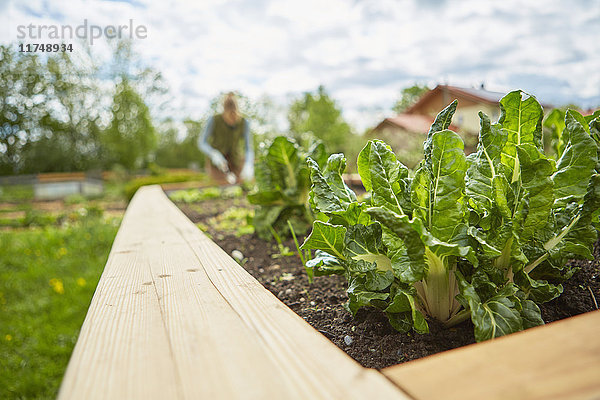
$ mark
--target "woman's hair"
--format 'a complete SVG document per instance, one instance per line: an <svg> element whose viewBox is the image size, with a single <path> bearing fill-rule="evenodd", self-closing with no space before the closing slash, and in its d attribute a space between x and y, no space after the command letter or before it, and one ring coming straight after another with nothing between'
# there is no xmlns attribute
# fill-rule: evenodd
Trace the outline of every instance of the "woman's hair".
<svg viewBox="0 0 600 400"><path fill-rule="evenodd" d="M226 123L230 125L234 125L240 121L241 117L235 97L235 95L233 92L229 92L226 96L223 105L223 117Z"/></svg>

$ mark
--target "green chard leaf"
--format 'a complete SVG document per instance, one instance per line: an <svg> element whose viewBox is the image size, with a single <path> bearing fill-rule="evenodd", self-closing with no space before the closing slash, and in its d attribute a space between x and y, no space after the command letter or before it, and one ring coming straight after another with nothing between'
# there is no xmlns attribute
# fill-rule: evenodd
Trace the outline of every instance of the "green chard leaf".
<svg viewBox="0 0 600 400"><path fill-rule="evenodd" d="M310 177L312 184L311 190L309 194L310 198L310 203L314 209L325 214L330 217L334 215L338 216L336 223L340 223L346 226L353 224L360 220L361 206L357 204L356 197L353 191L347 187L343 180L342 175L346 165L346 161L342 154L333 154L329 158L323 171L321 171L318 164L309 157L307 162L311 172Z"/></svg>
<svg viewBox="0 0 600 400"><path fill-rule="evenodd" d="M460 234L466 223L465 184L465 174L467 166L463 142L459 135L449 130L435 132L430 138L431 146L431 157L425 159L415 174L411 188L411 195L414 211L414 215L420 218L432 235L442 241L450 242Z"/></svg>
<svg viewBox="0 0 600 400"><path fill-rule="evenodd" d="M552 300L558 297L563 291L562 285L553 285L544 280L536 280L531 278L526 272L521 269L516 272L514 278L515 284L522 290L525 295L525 299L533 300L536 303L544 303Z"/></svg>
<svg viewBox="0 0 600 400"><path fill-rule="evenodd" d="M344 251L344 244L346 232L345 226L333 225L325 222L315 221L313 225L313 230L305 240L300 249L304 250L308 249L321 250L342 260L346 259L343 255Z"/></svg>
<svg viewBox="0 0 600 400"><path fill-rule="evenodd" d="M515 285L509 284L499 290L494 296L483 302L474 287L470 284L458 272L457 275L461 294L459 298L462 304L470 310L472 322L474 326L475 340L480 341L491 339L519 331L523 329L523 321L520 310L521 304L519 300L515 295L518 289Z"/></svg>
<svg viewBox="0 0 600 400"><path fill-rule="evenodd" d="M563 153L564 148L565 144L563 140L562 136L565 126L564 119L565 121L565 111L560 109L556 108L549 113L543 122L543 126L549 130L551 135L551 145L555 155L559 155Z"/></svg>
<svg viewBox="0 0 600 400"><path fill-rule="evenodd" d="M309 172L305 162L307 155L293 140L283 136L278 136L270 144L264 143L259 146L258 155L255 166L256 189L247 196L248 201L259 206L252 221L258 235L262 238L267 240L271 238L271 229L275 230L281 237L290 234L286 219L291 218L297 233L303 234L312 221L313 216L307 204L308 198L308 190L310 185ZM322 145L316 145L312 149L317 152L324 151Z"/></svg>
<svg viewBox="0 0 600 400"><path fill-rule="evenodd" d="M515 226L518 231L518 236L521 243L524 243L533 238L535 233L541 226L545 226L551 212L554 200L553 189L554 183L551 177L555 169L553 160L545 158L539 149L530 144L517 145L517 154L520 161L521 171L521 180L524 191L522 200L527 202L522 213L515 219L519 222Z"/></svg>
<svg viewBox="0 0 600 400"><path fill-rule="evenodd" d="M480 111L479 115L481 123L477 152L468 157L469 164L466 176L466 194L472 210L479 216L478 221L480 225L486 229L490 228L492 223L491 219L496 210L498 200L506 207L502 209L498 208L498 212L506 214L510 212L506 203L506 199L502 190L503 177L499 168L502 150L506 141L507 134L496 124L492 125L488 117Z"/></svg>
<svg viewBox="0 0 600 400"><path fill-rule="evenodd" d="M565 120L565 129L563 135L563 139L565 142L564 150L557 163L557 170L552 177L555 188L555 195L559 202L558 206L562 208L565 199L571 196L582 199L587 191L588 183L597 163L597 148L594 140L586 130L587 126L580 123L583 119L579 113L567 110Z"/></svg>
<svg viewBox="0 0 600 400"><path fill-rule="evenodd" d="M408 214L411 210L410 198L408 194L409 181L408 176L408 168L399 162L390 147L380 140L375 140L367 143L358 156L358 170L365 189L372 193L372 204L376 206L382 206L384 205L399 214Z"/></svg>
<svg viewBox="0 0 600 400"><path fill-rule="evenodd" d="M500 100L501 115L499 120L499 124L507 135L507 139L504 146L501 158L507 174L507 179L512 183L519 181L520 167L516 147L526 143L531 144L538 148L542 149L542 131L541 127L543 115L542 109L540 105L534 97L530 96L524 99L525 93L519 90L509 93Z"/></svg>
<svg viewBox="0 0 600 400"><path fill-rule="evenodd" d="M334 275L340 275L345 273L346 269L337 257L331 255L321 250L316 250L314 258L306 262L305 268L310 279L314 276Z"/></svg>
<svg viewBox="0 0 600 400"><path fill-rule="evenodd" d="M362 276L357 276L349 278L349 286L347 291L349 299L348 303L346 303L346 307L354 316L359 308L369 306L378 307L382 309L386 308L390 295L389 293L372 291L367 288L365 284L365 278Z"/></svg>
<svg viewBox="0 0 600 400"><path fill-rule="evenodd" d="M412 328L417 332L422 334L429 332L429 327L422 313L417 308L416 302L413 294L399 288L398 288L393 295L391 301L385 310L391 325L396 329L402 332L406 332Z"/></svg>
<svg viewBox="0 0 600 400"><path fill-rule="evenodd" d="M378 223L374 223L366 226L360 224L349 227L346 232L345 243L346 259L354 261L362 261L368 264L374 264L377 270L382 271L392 271L391 261L386 255L385 250L382 244L382 231L381 227Z"/></svg>
<svg viewBox="0 0 600 400"><path fill-rule="evenodd" d="M446 130L451 126L452 118L456 111L458 103L459 101L455 100L441 111L436 117L432 125L429 130L427 138L424 144L424 158L426 159L430 158L432 145L431 139L433 135L437 132Z"/></svg>

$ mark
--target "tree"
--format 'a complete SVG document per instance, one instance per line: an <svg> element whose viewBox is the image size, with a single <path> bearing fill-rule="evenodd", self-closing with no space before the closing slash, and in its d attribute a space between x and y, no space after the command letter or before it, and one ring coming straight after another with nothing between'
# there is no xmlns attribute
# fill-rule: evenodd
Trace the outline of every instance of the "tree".
<svg viewBox="0 0 600 400"><path fill-rule="evenodd" d="M23 172L23 166L24 150L29 142L44 135L39 126L40 121L45 114L46 93L48 84L44 74L44 65L36 54L19 53L10 46L0 45L0 175L13 174Z"/></svg>
<svg viewBox="0 0 600 400"><path fill-rule="evenodd" d="M407 109L413 105L420 99L422 95L429 91L430 89L427 85L423 85L415 84L415 85L402 89L401 94L401 98L396 102L392 108L393 111L399 114L403 112Z"/></svg>
<svg viewBox="0 0 600 400"><path fill-rule="evenodd" d="M177 125L173 120L164 121L159 130L159 144L156 153L156 157L155 161L159 166L167 168L188 168L194 164L199 167L203 167L204 163L204 155L200 150L197 143L202 131L203 125L201 122L187 119L184 123L187 133L183 140L178 137L179 130Z"/></svg>
<svg viewBox="0 0 600 400"><path fill-rule="evenodd" d="M291 131L297 138L306 132L311 132L324 143L328 152L342 152L346 150L346 144L352 132L350 125L343 120L341 113L335 102L326 92L324 87L320 86L315 94L311 93L305 93L303 97L295 101L291 104L288 116Z"/></svg>
<svg viewBox="0 0 600 400"><path fill-rule="evenodd" d="M74 56L66 52L57 54L48 58L44 70L44 75L47 87L45 94L46 113L39 122L39 127L45 134L31 140L27 145L22 167L28 172L77 171L102 168L99 118L103 93L99 88L95 67L91 62L91 56L84 60L85 54Z"/></svg>
<svg viewBox="0 0 600 400"><path fill-rule="evenodd" d="M108 152L107 156L111 163L117 163L128 169L134 169L147 166L151 159L151 155L157 144L157 136L148 107L142 98L134 89L125 76L116 86L113 99L111 124L103 134L104 146Z"/></svg>

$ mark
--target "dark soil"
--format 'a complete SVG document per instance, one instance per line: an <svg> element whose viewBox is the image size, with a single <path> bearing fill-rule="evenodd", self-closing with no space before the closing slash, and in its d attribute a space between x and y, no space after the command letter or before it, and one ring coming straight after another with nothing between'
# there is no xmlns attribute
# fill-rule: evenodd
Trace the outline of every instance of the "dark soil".
<svg viewBox="0 0 600 400"><path fill-rule="evenodd" d="M228 200L217 199L203 202L198 205L177 204L193 222L201 222L204 228L217 244L230 254L235 250L241 251L244 257L244 268L284 303L363 366L378 369L427 356L443 351L474 343L473 326L469 320L453 328L445 329L434 321L428 321L431 333L422 335L414 333L399 333L390 326L384 314L377 309L360 309L355 319L342 306L347 300L345 280L340 276L317 277L311 285L298 256L281 256L277 244L263 241L255 235L236 236L230 233L218 232L208 221L231 206L248 206L243 199ZM596 301L600 301L600 241L594 248L595 261L573 261L580 269L569 281L563 284L564 292L560 297L541 306L542 316L546 323L569 317L597 309ZM295 253L295 245L291 239L283 243Z"/></svg>

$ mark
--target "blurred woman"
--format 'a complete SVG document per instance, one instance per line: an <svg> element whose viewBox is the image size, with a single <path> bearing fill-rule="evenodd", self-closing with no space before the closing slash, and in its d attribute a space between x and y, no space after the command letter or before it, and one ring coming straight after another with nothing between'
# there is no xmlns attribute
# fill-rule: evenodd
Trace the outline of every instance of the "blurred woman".
<svg viewBox="0 0 600 400"><path fill-rule="evenodd" d="M212 178L220 183L232 183L252 180L254 175L254 159L253 144L248 121L241 116L234 94L230 92L226 95L223 105L223 112L212 117L208 120L204 131L199 140L198 145L201 151L208 156L207 165L207 170Z"/></svg>

